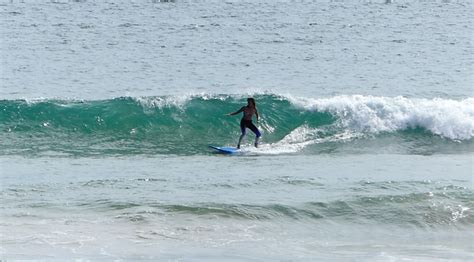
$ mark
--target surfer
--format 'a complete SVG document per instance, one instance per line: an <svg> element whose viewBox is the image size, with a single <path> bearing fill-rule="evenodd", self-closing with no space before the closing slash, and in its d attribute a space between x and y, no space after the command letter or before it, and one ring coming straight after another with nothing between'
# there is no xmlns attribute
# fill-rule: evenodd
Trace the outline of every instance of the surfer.
<svg viewBox="0 0 474 262"><path fill-rule="evenodd" d="M227 114L228 115L235 115L240 113L243 112L243 116L240 123L240 126L242 134L241 135L238 142L237 148L240 149L240 144L246 133L246 128L248 128L254 132L256 136L254 145L258 148L258 141L261 134L259 130L257 128L252 122L252 118L255 113L257 123L259 119L259 117L254 98L248 98L247 101L247 106L243 106L242 108L235 112Z"/></svg>

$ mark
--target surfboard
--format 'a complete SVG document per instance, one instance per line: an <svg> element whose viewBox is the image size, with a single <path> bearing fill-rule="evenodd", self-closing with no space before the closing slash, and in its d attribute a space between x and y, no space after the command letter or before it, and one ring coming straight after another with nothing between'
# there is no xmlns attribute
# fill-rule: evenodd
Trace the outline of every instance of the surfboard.
<svg viewBox="0 0 474 262"><path fill-rule="evenodd" d="M239 152L237 148L233 147L220 147L209 145L209 148L211 148L215 150L219 153L229 154L233 154Z"/></svg>

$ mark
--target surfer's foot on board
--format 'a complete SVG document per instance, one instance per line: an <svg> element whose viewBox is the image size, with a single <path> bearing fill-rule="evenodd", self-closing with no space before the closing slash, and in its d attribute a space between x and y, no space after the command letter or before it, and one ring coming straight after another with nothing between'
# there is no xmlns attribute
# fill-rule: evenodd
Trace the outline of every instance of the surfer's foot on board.
<svg viewBox="0 0 474 262"><path fill-rule="evenodd" d="M258 148L259 138L259 136L256 136L255 139L254 145L257 149Z"/></svg>

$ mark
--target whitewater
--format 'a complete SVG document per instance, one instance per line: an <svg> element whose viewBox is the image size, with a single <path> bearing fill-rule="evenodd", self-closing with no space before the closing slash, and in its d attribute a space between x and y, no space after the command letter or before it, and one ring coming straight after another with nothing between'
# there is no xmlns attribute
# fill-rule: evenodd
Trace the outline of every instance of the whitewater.
<svg viewBox="0 0 474 262"><path fill-rule="evenodd" d="M473 161L474 151L473 43L473 3L467 0L389 1L384 0L250 1L162 1L148 0L126 1L64 0L54 1L0 1L0 234L0 261L32 260L45 261L83 260L158 261L469 261L473 260L474 219ZM239 154L225 155L214 152L207 145L235 146L240 135L240 116L225 116L245 106L247 97L254 97L261 118L254 122L263 134L259 148L253 147L253 133L248 131Z"/></svg>

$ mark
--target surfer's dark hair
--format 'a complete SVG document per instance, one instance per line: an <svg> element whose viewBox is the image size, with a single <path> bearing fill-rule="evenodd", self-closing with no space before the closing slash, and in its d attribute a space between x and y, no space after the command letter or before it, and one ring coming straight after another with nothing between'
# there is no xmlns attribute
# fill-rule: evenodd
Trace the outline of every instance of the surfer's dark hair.
<svg viewBox="0 0 474 262"><path fill-rule="evenodd" d="M247 97L247 102L250 103L253 108L256 108L256 103L254 99L255 98L250 97L248 99Z"/></svg>

